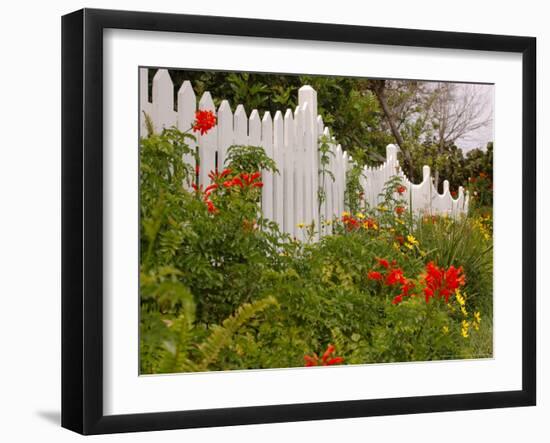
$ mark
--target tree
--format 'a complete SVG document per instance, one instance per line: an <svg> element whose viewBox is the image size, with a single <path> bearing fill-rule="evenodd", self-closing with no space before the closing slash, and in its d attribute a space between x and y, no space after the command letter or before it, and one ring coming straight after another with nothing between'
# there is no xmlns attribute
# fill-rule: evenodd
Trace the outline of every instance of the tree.
<svg viewBox="0 0 550 443"><path fill-rule="evenodd" d="M458 139L467 137L473 132L490 124L492 117L487 111L487 98L476 85L452 83L436 83L434 88L435 93L432 108L427 112L431 112L431 124L434 131L435 141L438 148L437 153L440 157L451 146L455 145ZM439 185L440 166L436 165L434 172L435 186Z"/></svg>

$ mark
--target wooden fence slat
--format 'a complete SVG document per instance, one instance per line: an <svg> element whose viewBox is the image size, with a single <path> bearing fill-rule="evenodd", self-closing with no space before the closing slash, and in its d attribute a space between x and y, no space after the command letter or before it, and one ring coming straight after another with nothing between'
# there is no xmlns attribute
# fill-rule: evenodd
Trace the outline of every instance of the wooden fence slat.
<svg viewBox="0 0 550 443"><path fill-rule="evenodd" d="M274 188L273 183L274 177L272 172L268 171L262 171L262 179L263 183L262 194L262 211L264 217L273 220L274 218ZM273 122L270 113L266 112L261 122L261 140L260 144L264 149L267 156L273 159ZM251 134L252 132L252 114L251 116Z"/></svg>
<svg viewBox="0 0 550 443"><path fill-rule="evenodd" d="M273 197L273 220L277 222L281 230L283 230L284 224L284 201L284 180L285 162L284 151L285 147L284 142L284 123L281 111L277 111L273 121L273 159L276 163L279 173L273 176L273 186L274 190Z"/></svg>
<svg viewBox="0 0 550 443"><path fill-rule="evenodd" d="M236 109L234 115L234 143L237 145L248 145L248 122L246 112L243 105L239 104Z"/></svg>
<svg viewBox="0 0 550 443"><path fill-rule="evenodd" d="M147 131L145 113L151 118L151 104L149 100L148 89L148 68L139 68L139 99L140 107L139 111L140 127L140 136L147 136Z"/></svg>
<svg viewBox="0 0 550 443"><path fill-rule="evenodd" d="M159 69L153 78L152 99L152 116L156 132L161 132L163 128L168 128L176 124L174 108L173 84L168 72L166 69Z"/></svg>
<svg viewBox="0 0 550 443"><path fill-rule="evenodd" d="M198 135L200 163L199 182L206 187L210 182L208 175L211 171L215 171L216 167L216 162L218 138L217 135L218 129L217 124L204 135ZM216 112L213 100L210 93L207 91L202 96L199 102L199 110L204 110Z"/></svg>
<svg viewBox="0 0 550 443"><path fill-rule="evenodd" d="M217 116L218 132L218 170L221 171L225 168L225 162L228 148L234 144L233 114L231 110L229 102L227 100L223 100L220 105Z"/></svg>
<svg viewBox="0 0 550 443"><path fill-rule="evenodd" d="M284 118L284 208L284 231L288 233L291 237L294 237L296 227L295 225L294 202L294 195L295 191L294 180L294 173L295 161L294 152L295 124L291 109L287 109Z"/></svg>
<svg viewBox="0 0 550 443"><path fill-rule="evenodd" d="M177 126L179 130L184 132L190 130L195 119L196 105L196 96L189 81L184 81L178 91L177 98L178 107L177 120ZM196 165L195 157L190 154L184 155L184 161L195 169ZM188 144L191 149L196 150L196 143L193 139L188 139ZM188 188L192 183L188 183Z"/></svg>

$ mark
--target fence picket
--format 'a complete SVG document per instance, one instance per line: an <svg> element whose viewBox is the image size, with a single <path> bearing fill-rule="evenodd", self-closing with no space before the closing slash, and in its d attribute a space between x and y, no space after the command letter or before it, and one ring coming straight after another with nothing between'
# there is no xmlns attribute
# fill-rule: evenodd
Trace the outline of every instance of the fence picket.
<svg viewBox="0 0 550 443"><path fill-rule="evenodd" d="M248 145L248 124L247 115L243 105L239 104L236 109L234 115L234 141L236 145Z"/></svg>
<svg viewBox="0 0 550 443"><path fill-rule="evenodd" d="M176 124L176 117L174 109L173 84L168 72L166 69L159 69L153 78L152 99L152 117L154 124L155 132L161 132L163 128L168 128Z"/></svg>
<svg viewBox="0 0 550 443"><path fill-rule="evenodd" d="M198 135L199 154L200 160L199 183L206 186L210 183L210 179L208 178L208 174L216 169L216 165L217 147L218 139L217 135L218 129L217 125L203 135ZM199 110L208 110L214 112L216 112L212 97L207 90L202 96L199 102Z"/></svg>
<svg viewBox="0 0 550 443"><path fill-rule="evenodd" d="M295 229L294 196L295 189L294 176L295 159L294 156L294 148L295 128L293 115L291 110L287 109L284 118L284 193L284 231L288 233L291 237L294 237Z"/></svg>
<svg viewBox="0 0 550 443"><path fill-rule="evenodd" d="M280 228L283 229L284 223L284 201L284 171L285 167L284 150L284 123L281 111L277 111L273 121L273 159L275 162L279 171L278 174L274 174L273 179L273 220L277 222Z"/></svg>
<svg viewBox="0 0 550 443"><path fill-rule="evenodd" d="M196 96L189 81L184 81L178 91L177 98L178 107L177 120L177 126L180 131L186 131L190 130L194 121L196 109ZM184 161L189 164L195 169L196 164L195 157L187 153L184 157ZM197 146L195 141L191 139L188 139L188 144L191 149L196 150Z"/></svg>
<svg viewBox="0 0 550 443"><path fill-rule="evenodd" d="M220 105L217 116L218 132L218 168L220 171L224 169L227 152L228 148L234 143L233 116L228 100L223 100Z"/></svg>
<svg viewBox="0 0 550 443"><path fill-rule="evenodd" d="M262 194L262 210L264 218L274 219L273 198L274 198L273 173L269 171L262 171L262 179L263 183ZM261 140L260 144L268 157L273 158L273 124L270 113L266 112L261 122ZM251 137L251 144L252 142L252 135Z"/></svg>

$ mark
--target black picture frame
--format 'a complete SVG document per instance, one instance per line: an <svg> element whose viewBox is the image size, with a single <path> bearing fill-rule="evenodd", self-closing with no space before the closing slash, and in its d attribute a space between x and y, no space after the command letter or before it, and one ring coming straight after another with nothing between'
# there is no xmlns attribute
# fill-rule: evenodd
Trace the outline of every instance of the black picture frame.
<svg viewBox="0 0 550 443"><path fill-rule="evenodd" d="M64 16L62 20L62 426L82 434L95 434L342 418L525 406L536 405L536 38L526 37L386 28L236 18L88 9L83 9ZM523 187L522 214L522 389L515 391L466 393L462 394L262 406L121 415L103 415L103 345L102 338L103 316L103 111L103 31L108 28L309 40L505 52L522 54L522 99L522 183Z"/></svg>

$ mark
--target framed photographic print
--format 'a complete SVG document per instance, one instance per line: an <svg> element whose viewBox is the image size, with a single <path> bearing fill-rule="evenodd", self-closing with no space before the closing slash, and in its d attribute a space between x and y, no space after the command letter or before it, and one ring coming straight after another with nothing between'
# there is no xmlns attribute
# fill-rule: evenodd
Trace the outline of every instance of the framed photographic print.
<svg viewBox="0 0 550 443"><path fill-rule="evenodd" d="M84 9L64 16L62 23L62 222L62 426L84 434L92 434L535 405L536 397L535 50L535 38L217 17Z"/></svg>

